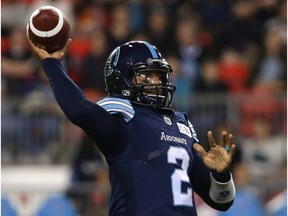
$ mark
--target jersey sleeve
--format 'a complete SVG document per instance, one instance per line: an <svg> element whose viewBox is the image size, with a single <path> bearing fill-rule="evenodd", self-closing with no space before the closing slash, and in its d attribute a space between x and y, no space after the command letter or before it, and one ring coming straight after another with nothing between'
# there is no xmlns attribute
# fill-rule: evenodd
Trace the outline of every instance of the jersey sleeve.
<svg viewBox="0 0 288 216"><path fill-rule="evenodd" d="M42 61L44 72L48 78L57 102L62 110L70 121L84 130L87 134L93 138L101 151L105 154L116 154L124 148L126 136L125 124L127 123L127 119L120 116L111 115L104 106L88 101L85 97L82 91L69 77L66 73L60 61L52 58L47 58Z"/></svg>

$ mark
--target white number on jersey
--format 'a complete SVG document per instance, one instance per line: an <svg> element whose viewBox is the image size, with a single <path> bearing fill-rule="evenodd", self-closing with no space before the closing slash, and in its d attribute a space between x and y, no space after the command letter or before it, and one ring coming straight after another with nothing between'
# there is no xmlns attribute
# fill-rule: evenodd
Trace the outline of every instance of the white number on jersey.
<svg viewBox="0 0 288 216"><path fill-rule="evenodd" d="M183 192L181 188L182 188L182 184L185 182L190 184L191 186L189 178L187 174L187 171L189 163L189 157L188 153L185 149L181 147L171 146L168 151L167 153L168 161L166 162L173 164L177 164L177 159L183 160L182 161L181 169L179 168L175 168L175 169L171 176L171 184L173 196L173 201L175 206L192 206L193 208L192 195L192 188L188 187L186 192Z"/></svg>

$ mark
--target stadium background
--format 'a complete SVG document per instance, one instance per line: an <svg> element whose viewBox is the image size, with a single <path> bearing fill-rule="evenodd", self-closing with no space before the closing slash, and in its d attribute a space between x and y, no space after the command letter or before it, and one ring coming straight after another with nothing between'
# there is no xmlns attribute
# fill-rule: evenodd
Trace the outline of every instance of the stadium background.
<svg viewBox="0 0 288 216"><path fill-rule="evenodd" d="M42 215L73 215L73 207L78 209L81 215L107 215L109 196L109 184L106 164L96 148L80 129L69 123L56 104L48 83L41 70L41 65L33 56L25 38L25 29L28 18L35 9L43 5L52 5L62 10L71 22L73 41L66 57L63 61L68 73L77 84L83 88L87 97L95 102L104 96L103 68L109 52L116 46L129 40L146 40L157 46L174 69L174 82L177 87L173 107L187 112L203 145L207 147L206 130L214 130L216 137L223 128L235 134L235 141L238 147L232 170L239 196L235 200L234 207L224 214L214 211L197 199L199 216L243 215L257 215L266 216L286 215L287 125L287 2L282 0L194 0L188 1L166 0L131 0L127 1L115 0L89 0L85 1L69 0L54 1L20 0L2 0L1 5L1 205L2 215L19 215L23 216Z"/></svg>

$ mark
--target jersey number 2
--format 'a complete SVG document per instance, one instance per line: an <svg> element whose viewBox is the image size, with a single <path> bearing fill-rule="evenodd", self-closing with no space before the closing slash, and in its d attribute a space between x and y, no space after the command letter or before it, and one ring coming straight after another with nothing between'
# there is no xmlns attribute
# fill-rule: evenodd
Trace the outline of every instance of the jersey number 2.
<svg viewBox="0 0 288 216"><path fill-rule="evenodd" d="M184 148L181 147L171 146L168 150L167 154L168 158L168 163L175 164L177 164L177 159L182 161L181 168L176 168L172 174L171 177L171 184L173 196L173 201L175 206L193 206L192 197L192 188L190 187L186 187L186 191L182 191L183 185L185 183L190 185L190 181L188 175L187 176L187 171L189 163L189 156L187 152Z"/></svg>

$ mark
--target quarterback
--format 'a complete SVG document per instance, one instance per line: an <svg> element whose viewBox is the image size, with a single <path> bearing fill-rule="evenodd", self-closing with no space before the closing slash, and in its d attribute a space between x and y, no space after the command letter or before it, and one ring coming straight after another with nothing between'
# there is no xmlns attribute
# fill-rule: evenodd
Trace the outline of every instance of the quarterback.
<svg viewBox="0 0 288 216"><path fill-rule="evenodd" d="M210 145L210 150L206 152L199 143L196 133L186 114L172 109L171 104L175 87L172 83L172 76L173 70L156 47L144 41L130 41L114 49L108 58L104 70L105 81L107 96L96 103L88 101L80 88L70 79L62 65L61 61L69 44L72 40L70 39L64 48L51 54L42 49L37 47L30 41L31 46L36 56L41 60L44 71L49 80L57 102L69 120L84 130L95 142L105 157L109 167L109 173L111 188L111 196L109 210L109 216L193 216L197 215L194 199L194 193L198 194L210 207L224 212L232 205L235 194L235 189L232 176L229 169L235 150L233 135L223 131L219 143L215 142L211 131L206 132Z"/></svg>

